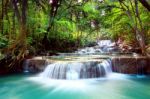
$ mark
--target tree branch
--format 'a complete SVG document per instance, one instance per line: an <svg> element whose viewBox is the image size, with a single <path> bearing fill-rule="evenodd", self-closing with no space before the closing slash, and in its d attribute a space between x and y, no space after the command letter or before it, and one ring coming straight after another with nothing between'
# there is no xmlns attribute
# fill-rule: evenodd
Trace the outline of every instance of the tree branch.
<svg viewBox="0 0 150 99"><path fill-rule="evenodd" d="M139 0L140 3L149 11L150 11L150 4L145 0Z"/></svg>

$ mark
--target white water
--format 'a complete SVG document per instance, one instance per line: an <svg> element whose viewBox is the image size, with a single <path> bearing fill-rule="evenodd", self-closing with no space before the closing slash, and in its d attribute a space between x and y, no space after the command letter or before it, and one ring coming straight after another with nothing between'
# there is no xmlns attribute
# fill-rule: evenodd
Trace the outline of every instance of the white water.
<svg viewBox="0 0 150 99"><path fill-rule="evenodd" d="M114 51L116 46L115 47L115 43L114 43L110 40L102 40L98 41L96 46L92 47L88 47L81 49L80 48L77 52L76 50L76 53L81 54L90 54L101 53L105 53Z"/></svg>
<svg viewBox="0 0 150 99"><path fill-rule="evenodd" d="M24 71L22 72L26 73L29 73L29 65L30 59L29 61L28 59L24 61L23 65Z"/></svg>
<svg viewBox="0 0 150 99"><path fill-rule="evenodd" d="M111 72L112 74L112 70L111 68L112 66L111 61L112 60L108 59L106 60L105 60L101 62L95 61L97 62L90 62L92 61L86 62L77 62L79 61L71 62L59 62L48 65L45 69L41 74L42 77L45 77L53 79L69 79L73 80L78 79L93 78L104 77L110 74Z"/></svg>
<svg viewBox="0 0 150 99"><path fill-rule="evenodd" d="M100 47L109 46L112 44L111 40L100 40L99 42L98 40L98 44Z"/></svg>

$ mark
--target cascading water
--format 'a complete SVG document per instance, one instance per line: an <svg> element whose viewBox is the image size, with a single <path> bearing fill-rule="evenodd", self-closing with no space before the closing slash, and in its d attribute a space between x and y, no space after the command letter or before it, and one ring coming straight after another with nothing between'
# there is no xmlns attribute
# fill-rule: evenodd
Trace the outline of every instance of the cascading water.
<svg viewBox="0 0 150 99"><path fill-rule="evenodd" d="M112 49L115 44L116 43L112 43L111 40L102 40L97 42L98 46L91 47L87 47L83 49L78 50L76 53L83 55L78 57L71 56L63 55L64 59L66 57L68 59L67 61L59 62L54 63L47 66L47 69L46 67L43 73L41 73L42 78L43 77L45 77L53 79L78 79L95 78L104 77L109 75L111 72L111 75L109 77L113 74L112 71L112 60L110 59L106 59L104 60L103 58L95 55L95 59L103 59L103 61L96 60L96 61L89 60L90 58L91 60L93 56L92 55L98 51L101 53L105 52L109 52L109 50L111 47ZM89 59L85 59L81 57L85 55L88 54ZM70 62L70 59L72 59L72 57L75 57L74 58L73 62ZM138 68L138 72L142 73L144 71L139 71L139 69ZM79 61L82 60L84 61ZM142 68L144 67L139 67ZM118 62L117 64L119 64Z"/></svg>
<svg viewBox="0 0 150 99"><path fill-rule="evenodd" d="M48 65L45 69L43 73L41 73L41 76L44 77L55 79L78 79L93 78L102 77L106 76L112 72L111 65L111 61L112 60L108 59L101 62L95 61L90 62L92 61L86 62L59 62Z"/></svg>
<svg viewBox="0 0 150 99"><path fill-rule="evenodd" d="M70 62L69 61L65 62L58 62L48 65L47 67L41 75L42 77L46 77L54 79L76 79L93 78L102 77L106 76L110 73L112 72L111 66L112 68L111 60L109 59L107 59L101 62L99 61L94 61L82 62L78 61ZM87 47L83 49L81 49L75 52L82 55L83 54L89 54L89 58L90 56L90 55L98 52L103 53L103 52L107 52L108 50L107 48L112 44L111 40L102 40L98 42L97 43L97 47ZM88 60L87 58L86 60Z"/></svg>
<svg viewBox="0 0 150 99"><path fill-rule="evenodd" d="M80 49L77 51L75 52L82 55L83 54L89 54L102 53L107 53L114 52L118 51L118 49L114 41L113 43L111 40L102 40L98 41L96 46L92 47L85 47L87 48Z"/></svg>
<svg viewBox="0 0 150 99"><path fill-rule="evenodd" d="M112 44L111 40L100 40L99 42L98 40L98 44L100 47L109 46Z"/></svg>
<svg viewBox="0 0 150 99"><path fill-rule="evenodd" d="M28 59L24 61L23 65L23 69L24 71L22 72L27 73L29 72L29 60Z"/></svg>

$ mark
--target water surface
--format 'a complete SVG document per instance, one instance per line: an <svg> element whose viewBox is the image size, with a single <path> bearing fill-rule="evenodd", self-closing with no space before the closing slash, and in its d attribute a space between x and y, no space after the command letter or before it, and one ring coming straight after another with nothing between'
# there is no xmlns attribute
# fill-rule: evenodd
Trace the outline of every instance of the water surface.
<svg viewBox="0 0 150 99"><path fill-rule="evenodd" d="M150 96L150 77L144 77L124 75L119 74L115 74L110 77L104 78L97 79L99 78L90 79L74 80L57 80L44 78L36 76L15 75L11 76L4 77L0 77L0 99L148 99Z"/></svg>

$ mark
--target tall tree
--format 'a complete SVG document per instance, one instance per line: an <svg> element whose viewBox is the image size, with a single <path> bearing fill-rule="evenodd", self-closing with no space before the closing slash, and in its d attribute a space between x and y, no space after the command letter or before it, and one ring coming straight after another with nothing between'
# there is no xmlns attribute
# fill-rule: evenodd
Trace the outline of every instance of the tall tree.
<svg viewBox="0 0 150 99"><path fill-rule="evenodd" d="M143 54L145 55L146 54L145 49L145 43L144 34L145 36L142 23L140 16L139 9L138 1L136 0L133 1L135 2L131 1L130 2L129 4L126 0L119 0L119 2L121 6L121 7L125 13L126 13L130 20L134 23L132 27L133 27L135 32L136 38ZM131 3L132 11L129 6L130 6ZM133 4L134 2L134 6Z"/></svg>
<svg viewBox="0 0 150 99"><path fill-rule="evenodd" d="M149 11L150 11L150 3L149 5L148 1L144 0L139 0L142 5Z"/></svg>
<svg viewBox="0 0 150 99"><path fill-rule="evenodd" d="M27 32L27 23L26 25L27 17L26 19L27 15L27 8L28 0L22 0L20 1L16 0L12 0L12 2L13 8L19 24L19 32L18 37L17 35L15 42L14 40L13 44L10 45L7 50L7 54L8 52L10 53L14 56L16 57L13 57L13 61L12 64L9 65L13 65L18 62L15 61L21 60L23 59L25 54L26 54L27 46L26 40Z"/></svg>
<svg viewBox="0 0 150 99"><path fill-rule="evenodd" d="M50 5L51 7L50 14L49 18L50 17L49 21L49 25L47 29L47 32L49 32L54 23L54 19L57 13L59 7L60 7L62 0L49 0Z"/></svg>
<svg viewBox="0 0 150 99"><path fill-rule="evenodd" d="M1 16L0 21L1 32L3 35L3 27L4 27L3 23L4 17L4 0L2 0L1 3L1 14L0 18Z"/></svg>

